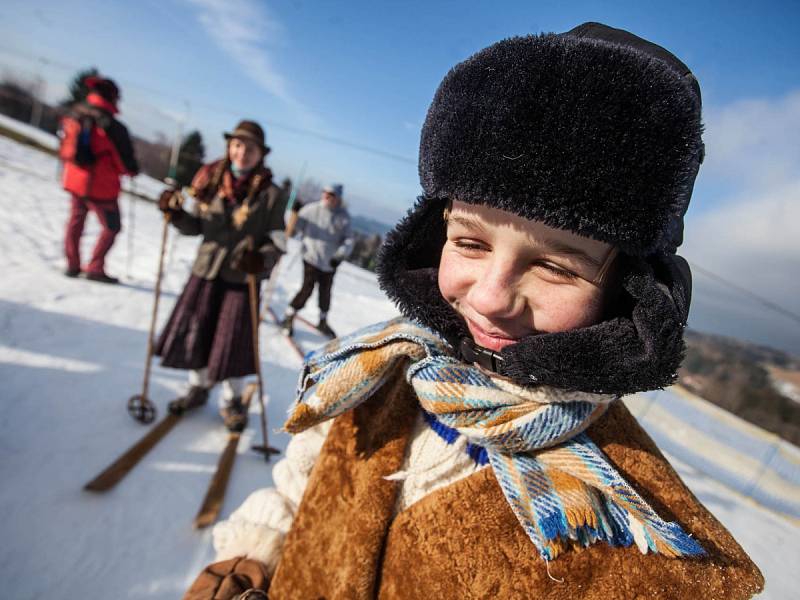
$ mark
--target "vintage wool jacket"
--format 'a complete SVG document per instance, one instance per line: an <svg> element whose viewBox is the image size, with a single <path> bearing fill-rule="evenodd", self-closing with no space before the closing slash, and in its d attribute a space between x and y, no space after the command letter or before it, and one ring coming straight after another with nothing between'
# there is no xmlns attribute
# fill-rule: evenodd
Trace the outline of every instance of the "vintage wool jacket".
<svg viewBox="0 0 800 600"><path fill-rule="evenodd" d="M250 520L233 517L214 531L220 559L249 557L271 574L269 598L543 598L556 600L578 598L749 598L763 588L762 574L723 526L698 502L621 402L615 402L606 415L589 429L589 434L629 483L666 519L677 521L700 542L708 555L699 559L675 559L653 554L642 555L636 547L612 548L603 543L566 553L546 566L509 507L490 468L479 468L461 452L434 466L441 484L430 486L414 473L422 455L416 446L425 429L419 429L419 406L411 388L399 373L367 403L336 419L326 436L311 432L311 452L287 457L304 466L293 473L281 473L276 466L275 480L294 491L284 496L271 489L258 492L261 508L248 507ZM185 597L193 599L211 598L209 584L218 589L225 577L204 574ZM408 479L390 477L400 470Z"/></svg>
<svg viewBox="0 0 800 600"><path fill-rule="evenodd" d="M178 211L172 217L172 224L184 235L202 235L203 239L192 268L192 275L211 281L219 277L230 283L245 283L246 274L234 266L252 237L255 248L265 254L274 253L274 245L269 234L285 229L284 214L288 198L272 181L271 172L263 167L257 168L242 188L235 191L226 179L230 180L230 173L221 173L219 178L215 177L215 171L221 166L219 161L202 167L194 178L193 187L196 199L190 211Z"/></svg>

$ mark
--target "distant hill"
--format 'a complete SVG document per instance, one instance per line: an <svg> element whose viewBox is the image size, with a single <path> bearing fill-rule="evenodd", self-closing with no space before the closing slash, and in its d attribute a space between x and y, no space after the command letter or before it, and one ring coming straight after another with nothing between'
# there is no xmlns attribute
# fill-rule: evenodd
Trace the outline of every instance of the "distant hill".
<svg viewBox="0 0 800 600"><path fill-rule="evenodd" d="M800 447L800 359L781 351L731 338L692 331L686 331L687 351L685 359L679 373L679 383L694 393L740 417L771 432Z"/></svg>
<svg viewBox="0 0 800 600"><path fill-rule="evenodd" d="M387 232L391 230L393 226L370 218L358 215L351 214L351 222L353 228L367 235L379 235L383 238Z"/></svg>

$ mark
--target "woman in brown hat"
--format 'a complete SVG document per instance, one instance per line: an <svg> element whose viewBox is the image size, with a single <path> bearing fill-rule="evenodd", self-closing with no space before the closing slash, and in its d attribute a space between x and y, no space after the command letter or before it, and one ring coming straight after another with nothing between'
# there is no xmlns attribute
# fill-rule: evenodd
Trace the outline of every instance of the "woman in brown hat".
<svg viewBox="0 0 800 600"><path fill-rule="evenodd" d="M272 181L272 173L263 163L270 150L265 143L264 131L256 122L244 120L226 135L227 157L203 166L193 179L190 193L195 202L190 212L183 209L181 195L170 190L163 193L159 202L159 208L170 216L170 221L183 235L203 236L190 276L157 343L156 354L162 357L162 366L189 370L189 387L185 395L169 403L169 411L179 414L206 403L211 387L222 382L221 414L230 430L242 430L247 422L241 399L242 377L255 373L246 277L248 273L267 279L280 253L272 236L284 230L285 196Z"/></svg>

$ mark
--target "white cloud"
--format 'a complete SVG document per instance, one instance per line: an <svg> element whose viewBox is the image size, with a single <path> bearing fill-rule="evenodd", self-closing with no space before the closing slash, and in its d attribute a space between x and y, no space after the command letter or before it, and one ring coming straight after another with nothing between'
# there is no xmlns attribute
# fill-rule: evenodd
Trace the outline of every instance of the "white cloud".
<svg viewBox="0 0 800 600"><path fill-rule="evenodd" d="M702 169L704 178L732 178L743 184L754 186L770 185L795 178L800 177L800 144L796 143L800 135L800 89L781 98L773 99L751 99L740 101L719 109L712 108L706 111L706 135L707 159Z"/></svg>
<svg viewBox="0 0 800 600"><path fill-rule="evenodd" d="M693 200L694 208L686 223L686 240L681 252L687 259L792 311L800 312L800 179L800 118L800 90L775 99L754 99L707 111L707 156ZM710 209L701 205L715 188L733 191L726 197L717 199ZM786 320L781 322L790 329L798 326ZM697 283L702 286L703 276L697 274ZM787 319L777 314L776 319ZM800 328L795 333L800 337Z"/></svg>
<svg viewBox="0 0 800 600"><path fill-rule="evenodd" d="M755 255L791 256L800 260L800 178L790 182L784 182L752 192L737 200L723 203L718 207L693 219L688 227L687 242L712 244L719 247L720 252L734 256L745 255Z"/></svg>
<svg viewBox="0 0 800 600"><path fill-rule="evenodd" d="M280 22L269 13L264 3L253 0L188 0L197 10L196 18L217 46L232 58L245 75L270 94L288 105L306 122L315 121L311 114L293 95L285 77L275 66L270 49L280 46L285 38L284 28Z"/></svg>
<svg viewBox="0 0 800 600"><path fill-rule="evenodd" d="M751 195L746 199L732 203L727 203L694 219L687 223L686 238L682 253L689 260L737 284L793 310L800 310L800 201L800 178L789 184L782 184Z"/></svg>

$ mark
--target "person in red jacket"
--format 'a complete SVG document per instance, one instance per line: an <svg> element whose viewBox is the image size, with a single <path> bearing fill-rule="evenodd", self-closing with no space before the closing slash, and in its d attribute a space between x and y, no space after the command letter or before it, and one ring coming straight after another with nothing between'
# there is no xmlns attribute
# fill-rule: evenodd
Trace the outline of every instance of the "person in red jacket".
<svg viewBox="0 0 800 600"><path fill-rule="evenodd" d="M135 176L139 171L130 137L126 127L116 119L120 92L113 80L99 77L89 77L84 80L89 90L86 100L76 105L62 121L62 137L60 157L64 163L62 187L71 194L71 206L65 234L66 275L74 278L83 272L87 279L108 283L117 283L119 279L109 276L104 269L104 260L121 228L118 200L121 175ZM102 228L89 263L82 268L80 260L79 244L89 210L97 216Z"/></svg>

